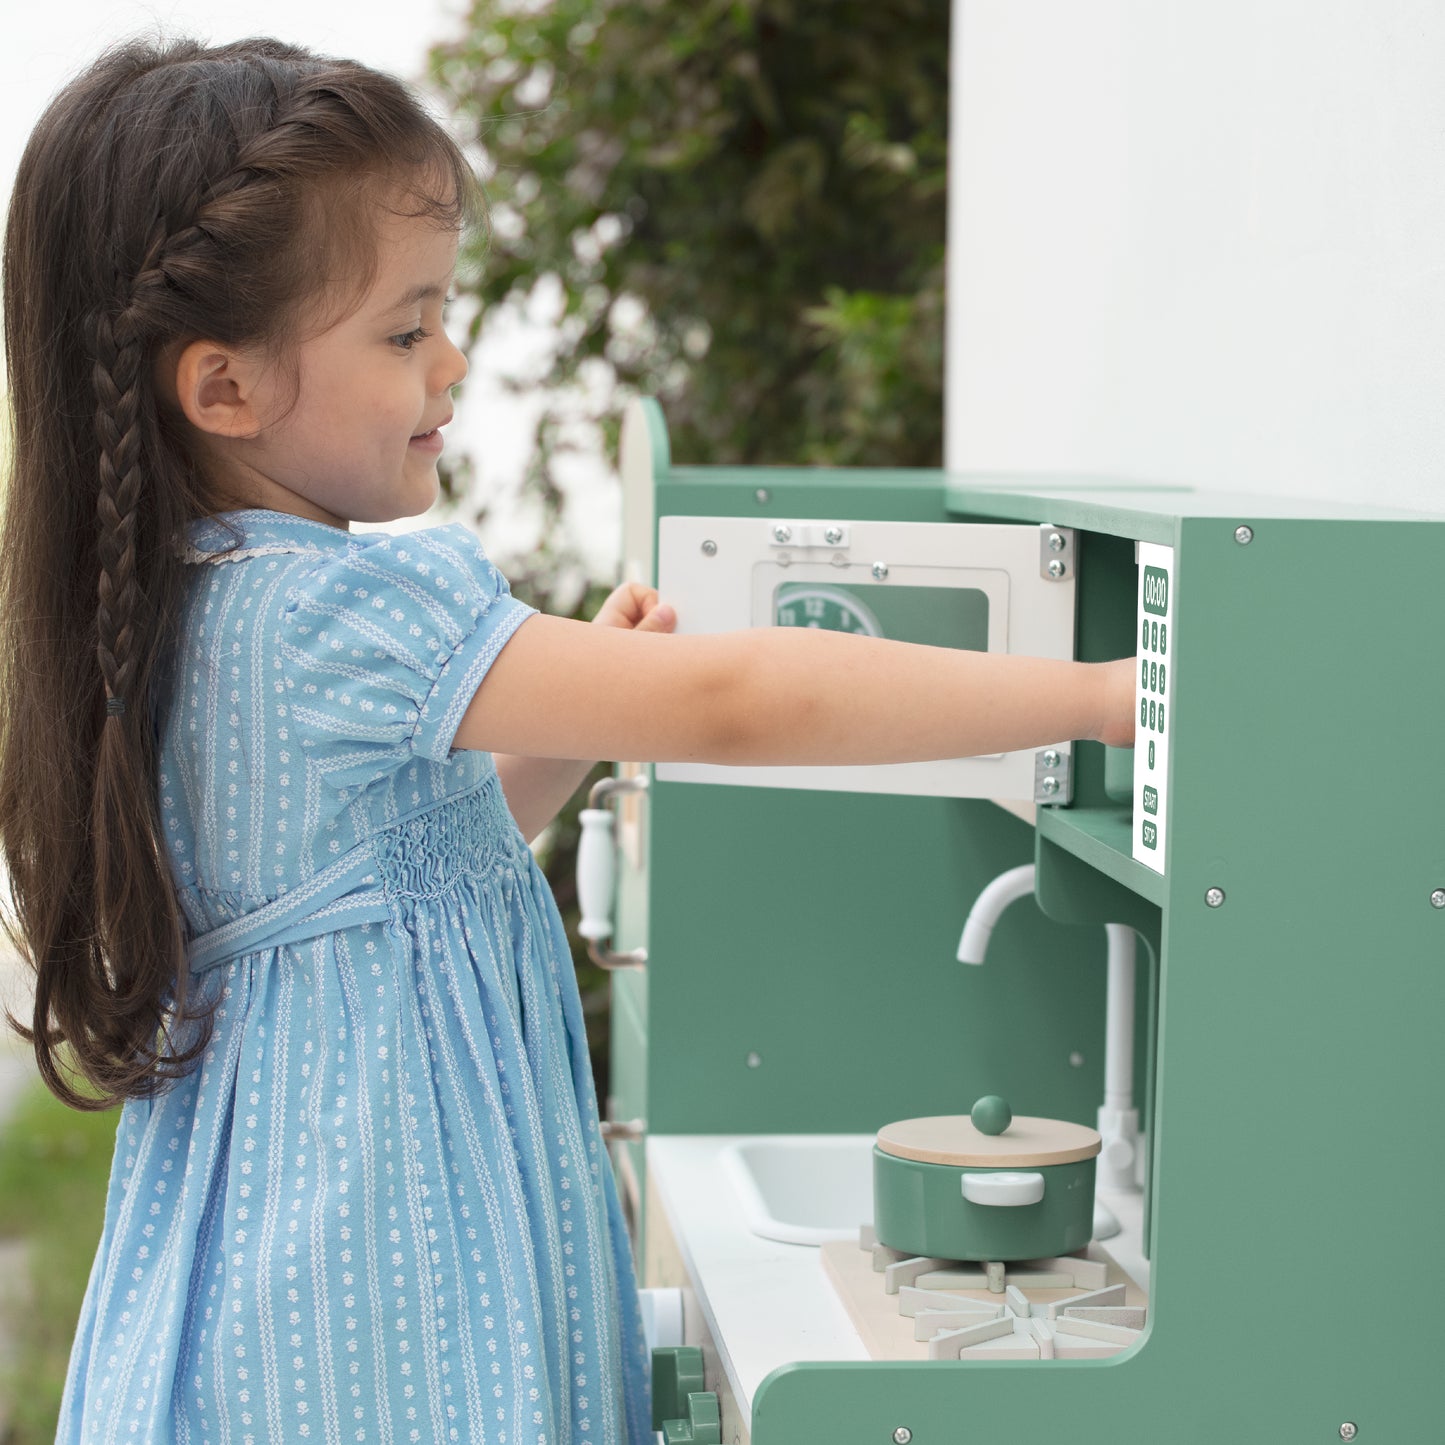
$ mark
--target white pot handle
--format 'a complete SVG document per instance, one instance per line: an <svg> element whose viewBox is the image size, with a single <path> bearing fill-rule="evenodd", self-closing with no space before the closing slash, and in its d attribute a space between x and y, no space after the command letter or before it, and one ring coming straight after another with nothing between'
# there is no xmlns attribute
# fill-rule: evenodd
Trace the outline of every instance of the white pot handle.
<svg viewBox="0 0 1445 1445"><path fill-rule="evenodd" d="M984 1206L1015 1207L1038 1203L1044 1198L1045 1184L1043 1175L1038 1172L1001 1171L990 1173L962 1173L962 1196L971 1202Z"/></svg>

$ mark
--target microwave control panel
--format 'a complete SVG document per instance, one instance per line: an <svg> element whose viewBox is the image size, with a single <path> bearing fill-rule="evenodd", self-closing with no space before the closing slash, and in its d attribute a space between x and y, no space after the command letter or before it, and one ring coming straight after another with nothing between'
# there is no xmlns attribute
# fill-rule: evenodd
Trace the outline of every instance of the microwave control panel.
<svg viewBox="0 0 1445 1445"><path fill-rule="evenodd" d="M1172 681L1175 669L1174 640L1175 597L1173 548L1155 544L1139 543L1138 662L1136 701L1138 709L1134 767L1133 858L1162 875L1166 869L1169 738L1172 730Z"/></svg>

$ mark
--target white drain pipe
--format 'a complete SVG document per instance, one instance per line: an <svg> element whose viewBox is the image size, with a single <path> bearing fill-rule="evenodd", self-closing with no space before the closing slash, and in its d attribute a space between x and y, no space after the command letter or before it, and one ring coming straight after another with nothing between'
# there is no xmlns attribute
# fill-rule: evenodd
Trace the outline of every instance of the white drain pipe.
<svg viewBox="0 0 1445 1445"><path fill-rule="evenodd" d="M1098 1162L1097 1182L1105 1188L1118 1190L1135 1189L1139 1130L1137 1110L1133 1106L1133 1057L1136 963L1136 934L1129 925L1106 923L1107 955L1105 1063L1105 1098L1098 1114L1098 1127L1103 1143Z"/></svg>

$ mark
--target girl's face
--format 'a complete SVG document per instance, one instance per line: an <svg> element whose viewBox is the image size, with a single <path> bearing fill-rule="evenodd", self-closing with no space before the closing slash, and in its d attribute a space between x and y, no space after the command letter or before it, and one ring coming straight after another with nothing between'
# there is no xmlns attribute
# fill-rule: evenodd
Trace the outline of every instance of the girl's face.
<svg viewBox="0 0 1445 1445"><path fill-rule="evenodd" d="M234 489L249 504L292 513L343 527L350 521L383 522L424 512L438 496L437 464L443 448L440 428L452 419L451 389L465 377L468 363L443 329L443 308L456 264L457 236L427 219L386 215L380 232L375 281L353 311L321 333L300 342L293 365L263 371L253 396L262 427L229 447Z"/></svg>

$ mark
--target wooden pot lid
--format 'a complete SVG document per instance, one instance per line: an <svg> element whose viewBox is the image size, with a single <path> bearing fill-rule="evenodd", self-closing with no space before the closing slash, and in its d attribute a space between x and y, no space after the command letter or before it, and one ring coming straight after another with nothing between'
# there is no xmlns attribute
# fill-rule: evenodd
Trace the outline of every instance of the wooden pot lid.
<svg viewBox="0 0 1445 1445"><path fill-rule="evenodd" d="M981 1133L969 1115L920 1117L888 1124L878 1131L877 1146L885 1154L921 1162L964 1167L1009 1168L1038 1167L1071 1163L1097 1156L1101 1148L1100 1133L1089 1127L1052 1119L1015 1115L1002 1134Z"/></svg>

